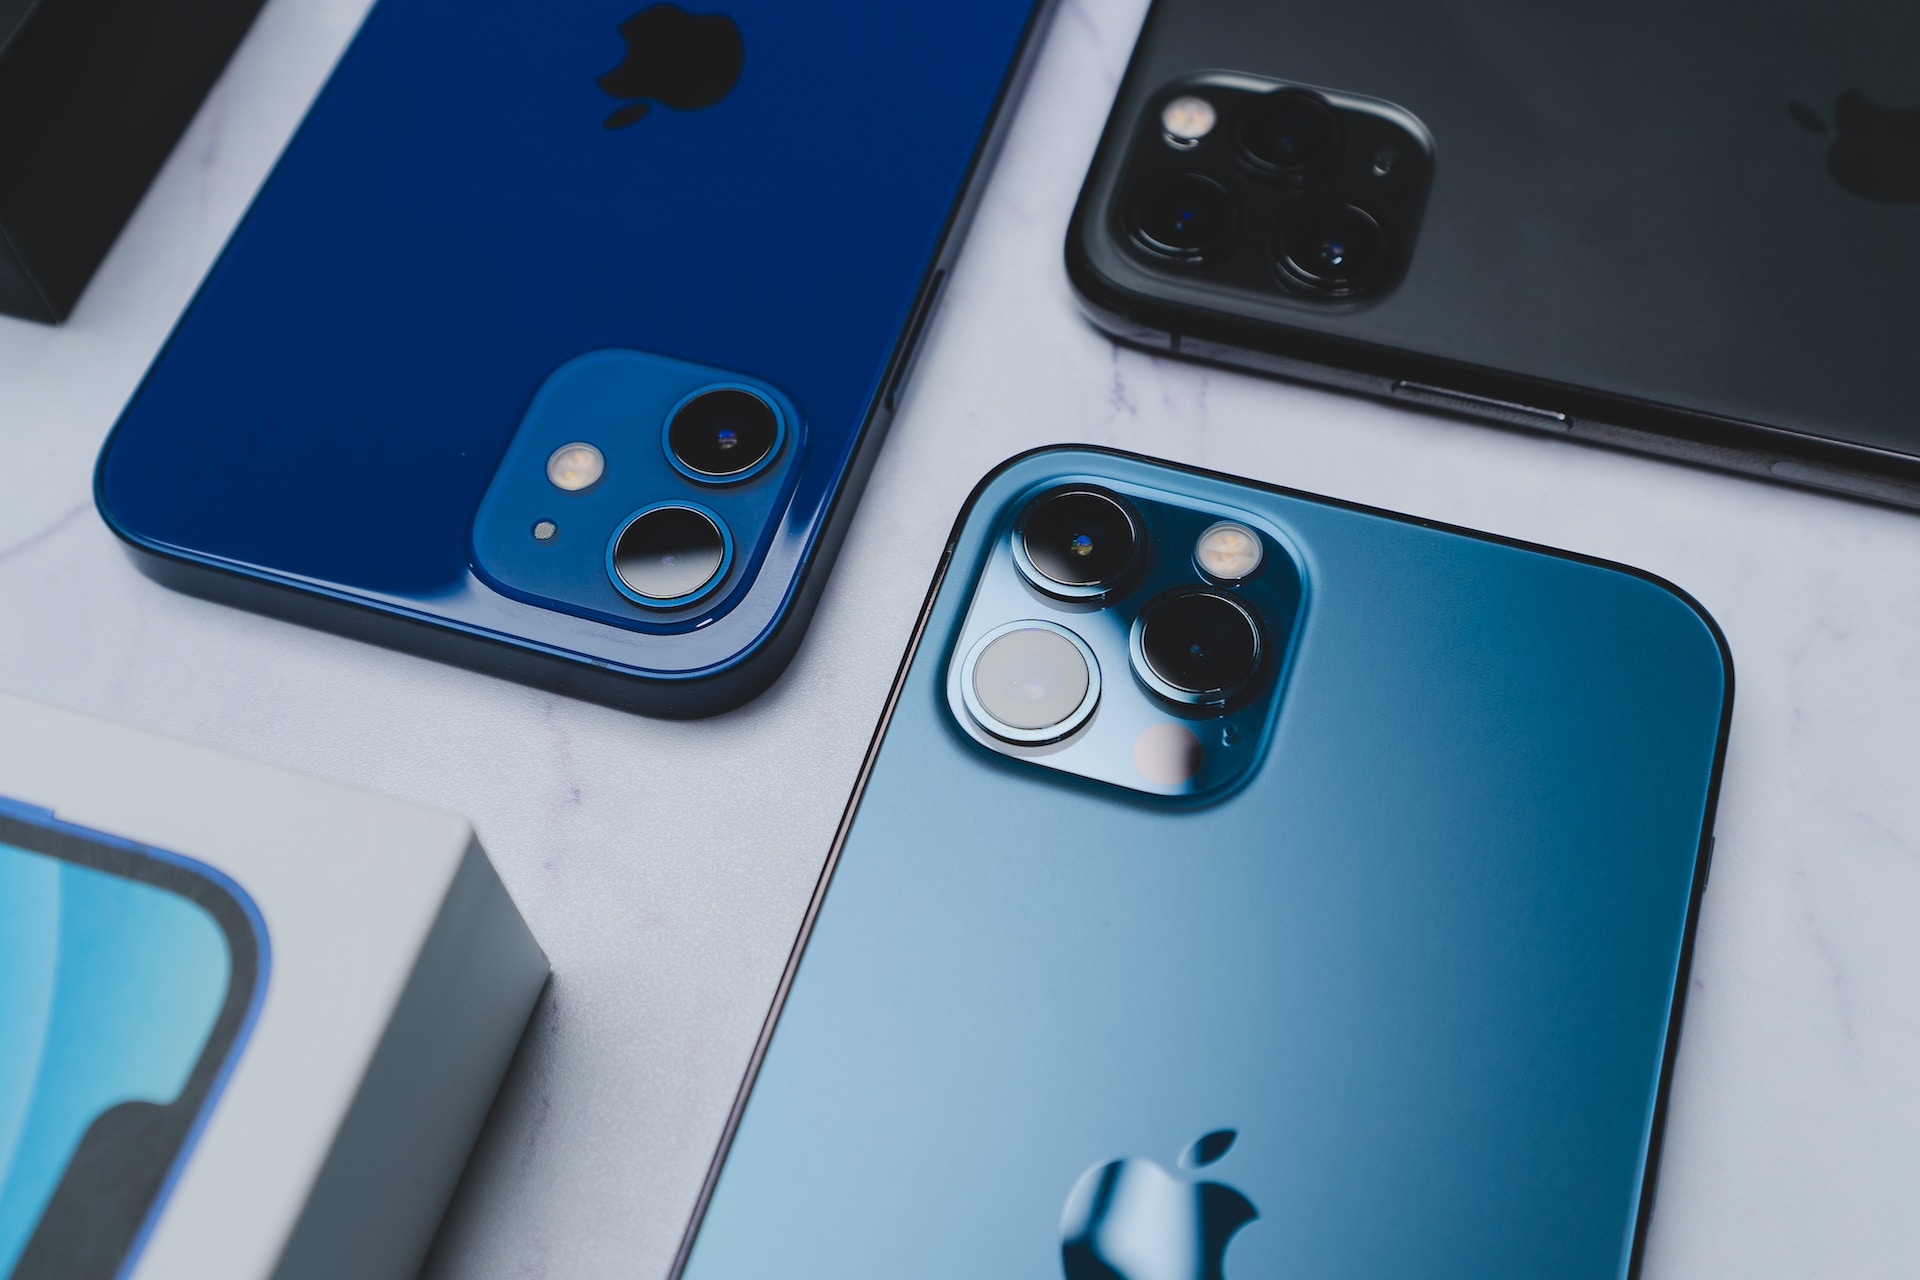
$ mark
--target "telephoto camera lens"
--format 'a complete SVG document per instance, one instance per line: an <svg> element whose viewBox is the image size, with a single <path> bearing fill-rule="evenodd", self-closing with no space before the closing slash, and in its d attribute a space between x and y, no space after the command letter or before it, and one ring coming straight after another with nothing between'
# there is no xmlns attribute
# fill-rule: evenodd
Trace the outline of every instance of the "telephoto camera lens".
<svg viewBox="0 0 1920 1280"><path fill-rule="evenodd" d="M714 518L693 507L670 505L645 510L631 518L610 543L609 564L617 588L637 602L652 607L672 607L692 602L716 582L726 564L729 546L724 532Z"/></svg>
<svg viewBox="0 0 1920 1280"><path fill-rule="evenodd" d="M1242 150L1257 167L1287 178L1300 179L1319 175L1337 167L1340 156L1341 132L1337 115L1319 96L1303 90L1285 89L1272 92L1251 105L1242 117L1239 134Z"/></svg>
<svg viewBox="0 0 1920 1280"><path fill-rule="evenodd" d="M1145 246L1162 254L1181 259L1198 259L1225 244L1231 236L1235 219L1232 199L1220 184L1196 174L1181 174L1153 180L1140 190L1134 201L1133 223L1136 236Z"/></svg>
<svg viewBox="0 0 1920 1280"><path fill-rule="evenodd" d="M1281 271L1294 282L1306 288L1335 297L1362 292L1382 276L1391 257L1386 232L1369 213L1353 205L1309 201L1289 211L1281 218L1276 231L1275 255Z"/></svg>
<svg viewBox="0 0 1920 1280"><path fill-rule="evenodd" d="M779 416L766 399L740 388L717 388L693 397L675 412L666 432L669 450L682 469L697 478L719 481L740 478L759 467L778 447L780 435Z"/></svg>
<svg viewBox="0 0 1920 1280"><path fill-rule="evenodd" d="M1258 669L1262 650L1259 628L1248 610L1222 594L1205 591L1185 591L1163 596L1149 604L1136 622L1133 638L1134 658L1144 679L1157 692L1178 702L1197 703L1223 702L1246 685Z"/></svg>
<svg viewBox="0 0 1920 1280"><path fill-rule="evenodd" d="M1043 495L1029 504L1018 526L1017 541L1033 584L1052 594L1081 599L1101 595L1125 575L1135 562L1139 527L1130 509L1114 495L1092 488L1066 488Z"/></svg>

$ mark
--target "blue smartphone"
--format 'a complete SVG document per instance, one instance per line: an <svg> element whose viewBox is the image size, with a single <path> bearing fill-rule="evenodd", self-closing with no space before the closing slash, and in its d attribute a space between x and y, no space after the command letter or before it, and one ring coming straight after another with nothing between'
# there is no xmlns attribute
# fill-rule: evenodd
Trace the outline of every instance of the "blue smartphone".
<svg viewBox="0 0 1920 1280"><path fill-rule="evenodd" d="M1273 1276L1613 1280L1635 1273L1647 1221L1733 691L1730 653L1710 616L1672 585L1622 566L1116 453L1068 447L1018 457L982 483L955 531L675 1265L685 1280L868 1276L1188 1280Z"/></svg>
<svg viewBox="0 0 1920 1280"><path fill-rule="evenodd" d="M266 984L269 947L260 914L238 885L199 863L56 820L46 812L0 799L0 1275L13 1280L108 1280L129 1271L254 1021Z"/></svg>
<svg viewBox="0 0 1920 1280"><path fill-rule="evenodd" d="M981 0L960 6L717 0L712 10L621 0L380 0L106 441L96 472L96 505L147 574L180 589L650 714L706 715L742 702L771 682L794 652L905 380L1038 40L1050 0Z"/></svg>

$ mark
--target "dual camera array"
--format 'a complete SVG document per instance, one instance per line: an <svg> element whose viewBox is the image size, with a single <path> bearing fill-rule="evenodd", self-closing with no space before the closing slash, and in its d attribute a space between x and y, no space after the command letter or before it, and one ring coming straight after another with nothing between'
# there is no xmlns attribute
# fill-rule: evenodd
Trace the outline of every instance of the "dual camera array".
<svg viewBox="0 0 1920 1280"><path fill-rule="evenodd" d="M1431 167L1431 147L1415 119L1386 104L1292 87L1222 78L1178 85L1162 96L1137 136L1118 214L1130 243L1158 265L1202 270L1249 286L1319 300L1355 298L1389 288L1403 272L1424 203Z"/></svg>
<svg viewBox="0 0 1920 1280"><path fill-rule="evenodd" d="M1259 672L1265 645L1260 620L1229 588L1256 573L1265 554L1260 536L1246 525L1223 519L1202 530L1192 547L1192 563L1202 581L1174 584L1152 596L1133 617L1127 641L1132 666L1141 683L1157 697L1191 712L1229 704ZM1100 699L1100 670L1088 641L1060 622L1029 619L1001 625L978 639L962 661L961 689L969 713L985 732L1010 743L1039 746L1069 737L1091 717ZM1146 554L1146 531L1137 509L1115 493L1089 486L1070 486L1043 493L1024 507L1012 530L1012 557L1026 583L1058 601L1097 606L1133 586Z"/></svg>
<svg viewBox="0 0 1920 1280"><path fill-rule="evenodd" d="M607 547L606 565L613 586L631 601L648 608L671 609L692 604L713 590L724 578L733 554L733 539L720 515L696 503L670 500L641 509L620 522ZM739 482L761 472L779 451L784 434L782 416L764 397L747 388L726 386L703 389L684 399L667 417L663 446L675 470L695 482L717 485ZM545 464L546 477L556 489L570 494L592 490L607 472L603 451L588 441L574 441L552 451ZM532 526L532 538L539 543L553 542L561 533L559 521L543 517Z"/></svg>

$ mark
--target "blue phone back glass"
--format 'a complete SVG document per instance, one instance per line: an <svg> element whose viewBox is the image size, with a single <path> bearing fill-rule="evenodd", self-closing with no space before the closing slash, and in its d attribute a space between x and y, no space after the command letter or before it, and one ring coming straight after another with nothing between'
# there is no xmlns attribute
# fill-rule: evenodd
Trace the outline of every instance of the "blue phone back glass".
<svg viewBox="0 0 1920 1280"><path fill-rule="evenodd" d="M200 1058L228 994L232 963L223 930L203 907L168 890L0 842L0 1276L11 1271L88 1127L101 1113L123 1102L142 1100L164 1105L179 1095Z"/></svg>
<svg viewBox="0 0 1920 1280"><path fill-rule="evenodd" d="M1665 585L1611 566L1115 455L1062 449L1021 459L984 486L962 528L685 1273L691 1280L908 1275L929 1279L1062 1276L1063 1235L1103 1214L1106 1270L1082 1257L1067 1280L1189 1278L1242 1277L1617 1280L1628 1272L1659 1109L1732 678L1712 622ZM1093 478L1250 512L1295 548L1306 586L1295 650L1261 759L1240 787L1202 800L1163 799L1086 781L992 752L960 730L946 680L979 571L1033 487ZM1238 1132L1224 1156L1218 1139L1182 1168L1180 1153L1223 1129ZM1098 1170L1133 1161L1104 1188Z"/></svg>
<svg viewBox="0 0 1920 1280"><path fill-rule="evenodd" d="M623 60L622 22L643 6L631 0L385 0L377 5L116 429L98 474L102 508L123 534L148 547L472 629L666 674L710 668L750 651L784 611L840 486L1035 8L1031 0L935 5L733 0L723 6L743 34L744 60L736 88L716 105L684 112L658 102L630 128L602 126L619 104L596 81ZM805 419L806 449L752 585L711 625L664 637L569 618L491 593L469 574L474 513L528 404L549 374L571 358L608 347L659 353L764 379L790 396Z"/></svg>

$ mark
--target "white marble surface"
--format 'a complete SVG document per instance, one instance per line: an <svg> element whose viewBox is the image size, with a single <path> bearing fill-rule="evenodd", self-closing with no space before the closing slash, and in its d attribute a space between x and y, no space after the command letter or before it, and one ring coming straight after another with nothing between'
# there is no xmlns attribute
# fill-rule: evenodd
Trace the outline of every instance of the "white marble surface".
<svg viewBox="0 0 1920 1280"><path fill-rule="evenodd" d="M1920 517L1116 350L1075 314L1060 264L1063 226L1144 8L1143 0L1069 0L1059 16L917 374L805 645L790 672L753 706L702 724L655 723L167 593L136 574L91 509L90 466L103 435L364 10L365 0L273 0L67 326L56 330L0 319L0 688L472 815L556 971L427 1271L435 1277L660 1276L665 1270L952 517L978 476L1013 452L1052 441L1108 443L1641 565L1694 592L1729 634L1739 673L1734 731L1648 1265L1648 1277L1912 1276L1920 1246L1920 614Z"/></svg>

